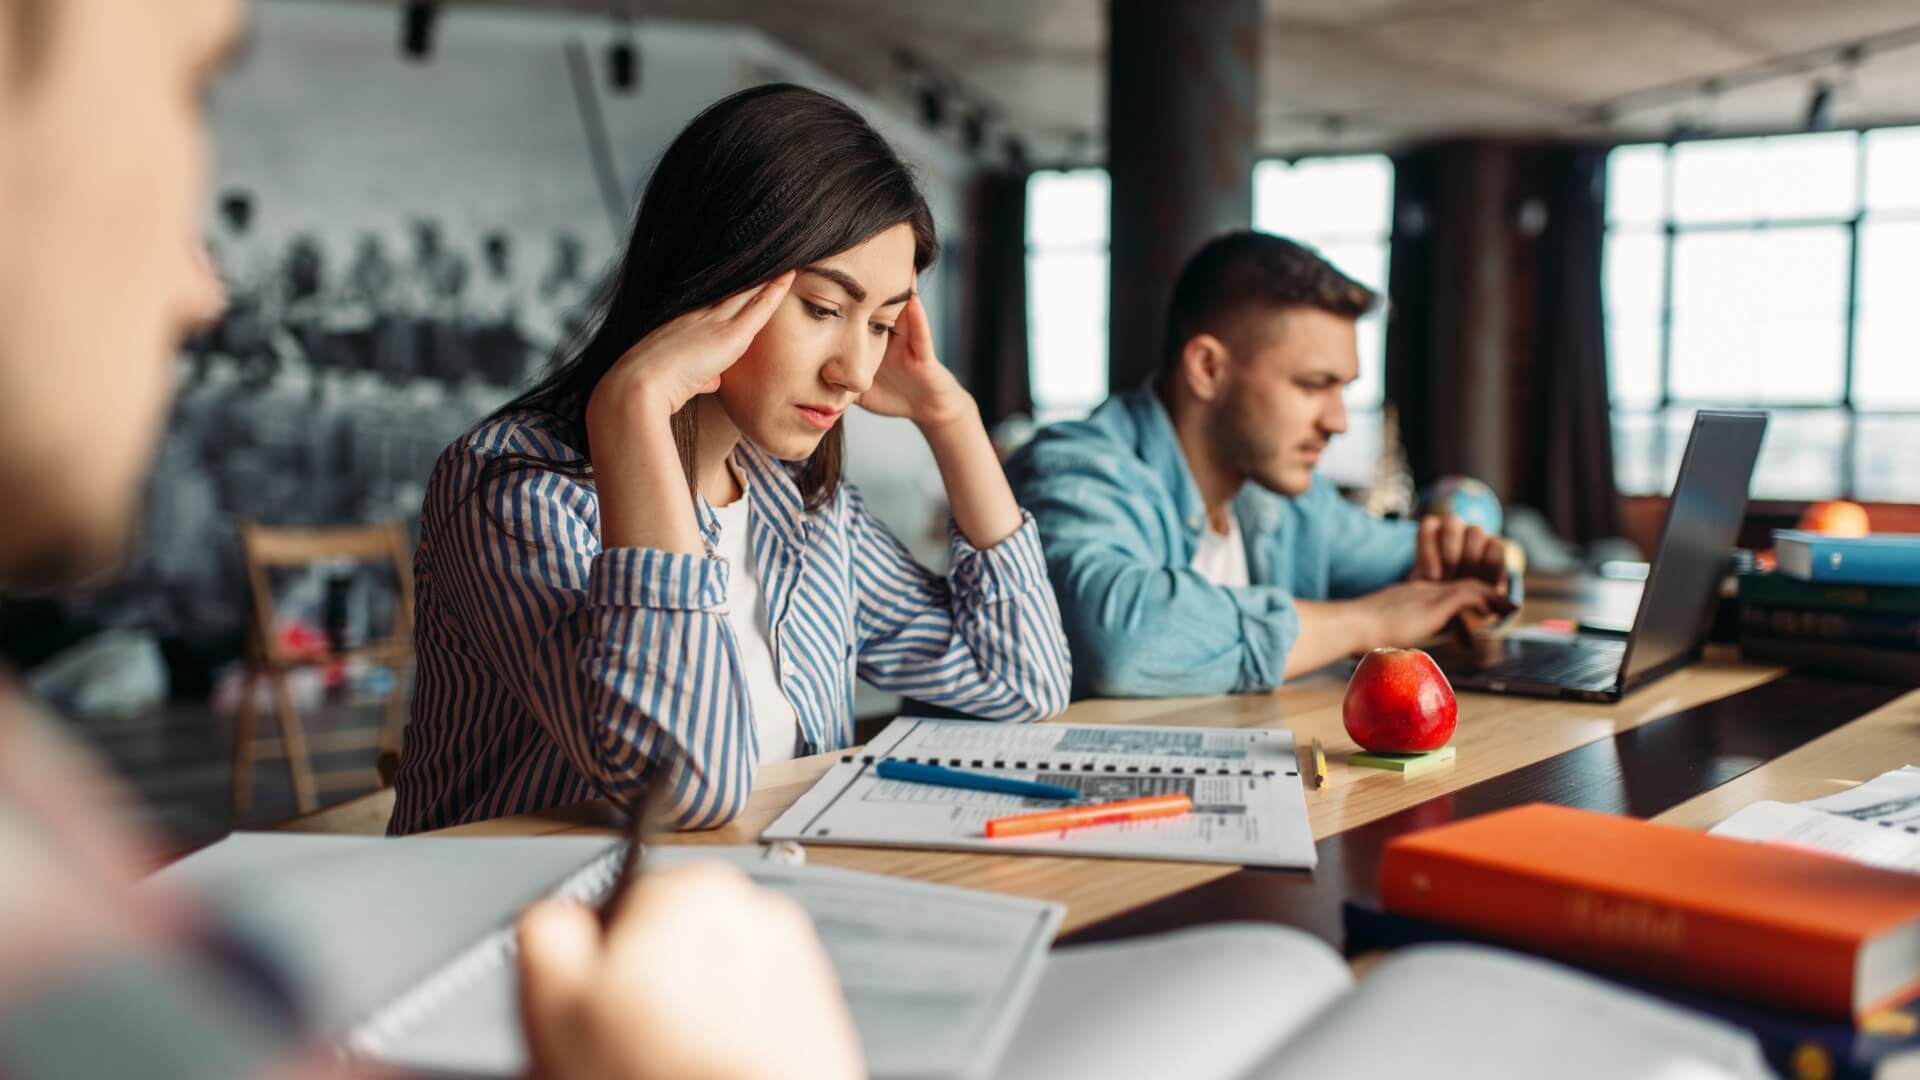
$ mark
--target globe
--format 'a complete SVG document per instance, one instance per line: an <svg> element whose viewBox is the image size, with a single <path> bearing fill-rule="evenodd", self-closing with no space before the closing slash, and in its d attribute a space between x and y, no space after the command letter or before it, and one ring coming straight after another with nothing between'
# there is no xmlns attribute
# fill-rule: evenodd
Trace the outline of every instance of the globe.
<svg viewBox="0 0 1920 1080"><path fill-rule="evenodd" d="M1423 491L1417 503L1419 516L1438 515L1453 515L1492 534L1501 534L1504 519L1503 508L1498 496L1486 484L1471 477L1449 476L1440 479Z"/></svg>

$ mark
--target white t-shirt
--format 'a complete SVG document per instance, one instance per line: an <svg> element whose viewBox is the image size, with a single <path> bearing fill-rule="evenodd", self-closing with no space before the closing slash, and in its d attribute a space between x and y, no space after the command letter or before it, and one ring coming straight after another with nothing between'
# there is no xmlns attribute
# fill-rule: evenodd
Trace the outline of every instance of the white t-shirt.
<svg viewBox="0 0 1920 1080"><path fill-rule="evenodd" d="M1190 567L1213 584L1230 587L1245 587L1251 583L1244 545L1236 516L1228 512L1228 531L1223 534L1214 531L1210 525L1203 531Z"/></svg>
<svg viewBox="0 0 1920 1080"><path fill-rule="evenodd" d="M728 506L714 508L719 524L718 555L730 564L727 616L738 643L759 742L759 759L762 764L794 758L799 730L796 712L781 686L772 649L769 617L764 593L758 579L758 569L749 543L748 512L749 500L744 493Z"/></svg>

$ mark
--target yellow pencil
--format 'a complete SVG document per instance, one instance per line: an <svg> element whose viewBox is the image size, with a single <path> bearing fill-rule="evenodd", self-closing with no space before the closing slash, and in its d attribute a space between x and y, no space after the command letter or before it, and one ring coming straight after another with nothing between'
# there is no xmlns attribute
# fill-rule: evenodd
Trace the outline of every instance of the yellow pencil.
<svg viewBox="0 0 1920 1080"><path fill-rule="evenodd" d="M1314 738L1311 743L1313 759L1313 769L1316 789L1326 786L1328 773L1326 759L1322 743L1318 738Z"/></svg>

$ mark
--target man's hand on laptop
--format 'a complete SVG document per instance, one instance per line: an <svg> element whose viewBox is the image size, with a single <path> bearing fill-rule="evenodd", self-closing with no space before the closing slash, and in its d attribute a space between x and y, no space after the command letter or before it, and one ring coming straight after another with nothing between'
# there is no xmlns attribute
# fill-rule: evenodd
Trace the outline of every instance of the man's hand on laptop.
<svg viewBox="0 0 1920 1080"><path fill-rule="evenodd" d="M1507 612L1511 606L1499 588L1476 577L1447 581L1410 581L1388 587L1359 599L1330 602L1296 601L1301 630L1288 657L1284 676L1293 678L1319 668L1339 658L1379 647L1419 645L1441 632L1458 616L1487 618Z"/></svg>
<svg viewBox="0 0 1920 1080"><path fill-rule="evenodd" d="M1353 602L1361 607L1372 623L1367 648L1416 646L1442 632L1457 617L1488 620L1504 614L1511 608L1503 592L1492 584L1476 577L1464 577L1449 581L1411 581L1383 589Z"/></svg>
<svg viewBox="0 0 1920 1080"><path fill-rule="evenodd" d="M1416 554L1409 581L1448 581L1467 578L1479 580L1504 590L1507 571L1505 539L1452 515L1426 517L1420 523L1416 541Z"/></svg>

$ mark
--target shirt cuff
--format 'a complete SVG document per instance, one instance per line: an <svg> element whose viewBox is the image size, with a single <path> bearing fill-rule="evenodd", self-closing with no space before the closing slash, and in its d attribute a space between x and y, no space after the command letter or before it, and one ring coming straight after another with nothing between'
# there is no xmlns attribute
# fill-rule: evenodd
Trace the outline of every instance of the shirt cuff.
<svg viewBox="0 0 1920 1080"><path fill-rule="evenodd" d="M1300 628L1298 611L1293 599L1284 589L1269 587L1228 589L1239 609L1238 614L1244 642L1240 675L1234 693L1261 692L1274 689L1283 684L1288 656L1298 639Z"/></svg>
<svg viewBox="0 0 1920 1080"><path fill-rule="evenodd" d="M1022 524L1018 529L988 549L976 549L962 534L955 522L949 521L951 567L949 579L958 593L984 601L1024 594L1040 588L1049 588L1044 555L1037 528L1032 515L1022 510Z"/></svg>
<svg viewBox="0 0 1920 1080"><path fill-rule="evenodd" d="M725 560L648 548L613 548L602 551L592 562L587 588L588 602L596 606L722 612L727 595L729 567Z"/></svg>

